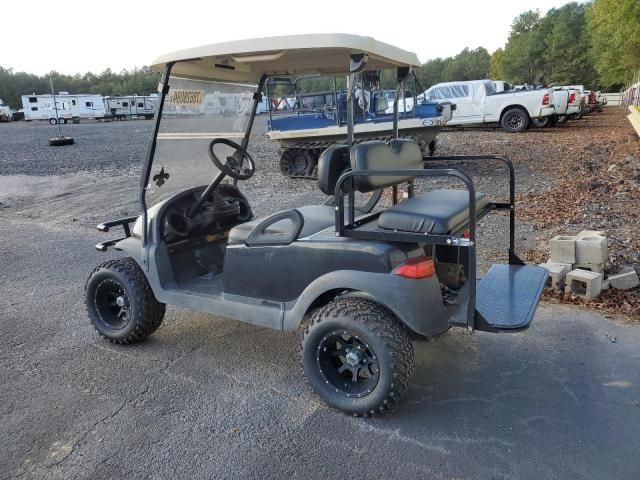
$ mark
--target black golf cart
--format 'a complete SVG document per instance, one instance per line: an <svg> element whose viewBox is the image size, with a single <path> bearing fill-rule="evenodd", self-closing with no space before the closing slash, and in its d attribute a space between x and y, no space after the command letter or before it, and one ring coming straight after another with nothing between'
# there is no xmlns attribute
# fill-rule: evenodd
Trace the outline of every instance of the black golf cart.
<svg viewBox="0 0 640 480"><path fill-rule="evenodd" d="M366 37L347 35L304 35L251 40L206 46L168 54L154 63L163 72L156 115L142 175L140 193L141 215L100 224L99 231L122 226L125 236L96 245L102 252L113 246L127 257L105 262L92 271L85 288L89 318L100 334L116 343L128 344L144 339L160 326L168 303L286 331L302 328L300 357L310 384L327 404L351 415L383 413L399 401L408 386L413 367L412 336L436 337L453 326L492 332L521 331L530 325L548 272L543 268L524 265L514 252L514 172L510 160L500 156L425 157L415 142L397 137L398 94L394 104L394 140L353 143L353 86L363 69L394 69L397 79L397 93L417 61L416 55ZM254 220L251 206L239 187L256 172L256 164L247 150L256 110L267 77L312 74L347 74L348 84L348 144L329 147L318 159L318 188L329 196L326 204L302 206ZM492 210L508 210L510 217L509 264L493 266L480 282L476 282L476 223ZM508 202L496 202L475 191L473 181L458 169L429 167L449 161L504 162L510 171L510 196ZM464 190L435 190L415 196L415 178L445 176L459 180ZM381 208L381 191L389 187L393 194L392 206ZM354 199L367 192L370 200L360 208ZM398 187L406 188L407 199L399 203Z"/></svg>

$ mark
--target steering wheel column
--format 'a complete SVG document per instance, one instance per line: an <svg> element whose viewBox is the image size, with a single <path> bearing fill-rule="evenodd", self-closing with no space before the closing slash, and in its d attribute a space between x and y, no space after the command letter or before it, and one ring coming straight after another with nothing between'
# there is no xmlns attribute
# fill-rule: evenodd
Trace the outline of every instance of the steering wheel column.
<svg viewBox="0 0 640 480"><path fill-rule="evenodd" d="M208 153L210 158L214 165L218 168L219 172L214 179L187 213L187 217L192 218L196 215L202 206L205 200L218 186L227 175L237 180L246 180L252 177L255 172L255 163L249 153L236 142L222 138L218 138L211 141L208 148ZM219 144L225 145L235 150L233 154L226 157L225 161L223 164L214 151L214 147Z"/></svg>

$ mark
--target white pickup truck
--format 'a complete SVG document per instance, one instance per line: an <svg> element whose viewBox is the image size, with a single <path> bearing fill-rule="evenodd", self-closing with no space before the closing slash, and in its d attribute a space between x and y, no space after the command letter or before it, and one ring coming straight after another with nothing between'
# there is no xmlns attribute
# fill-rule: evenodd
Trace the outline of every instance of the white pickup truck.
<svg viewBox="0 0 640 480"><path fill-rule="evenodd" d="M497 92L491 80L467 81L439 83L426 90L425 95L429 101L449 101L456 106L452 119L447 122L447 126L489 123L500 123L503 130L513 133L523 132L529 127L531 119L555 115L555 108L552 101L553 89L516 91L510 90Z"/></svg>
<svg viewBox="0 0 640 480"><path fill-rule="evenodd" d="M568 87L553 87L553 104L557 113L553 116L544 117L532 120L537 127L549 127L559 123L564 123L569 118L574 118L581 110L580 100L581 96L579 90Z"/></svg>
<svg viewBox="0 0 640 480"><path fill-rule="evenodd" d="M2 100L0 98L0 122L8 122L12 120L12 115L11 111L9 107L4 105Z"/></svg>

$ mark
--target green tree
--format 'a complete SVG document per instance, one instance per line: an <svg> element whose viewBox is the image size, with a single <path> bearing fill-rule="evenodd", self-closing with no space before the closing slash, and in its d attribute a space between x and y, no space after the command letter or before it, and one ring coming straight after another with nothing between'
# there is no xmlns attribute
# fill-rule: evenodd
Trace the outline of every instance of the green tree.
<svg viewBox="0 0 640 480"><path fill-rule="evenodd" d="M489 78L496 80L503 78L502 71L502 63L504 55L504 50L501 48L499 48L491 54L489 74Z"/></svg>
<svg viewBox="0 0 640 480"><path fill-rule="evenodd" d="M623 84L629 81L637 72L640 67L640 0L595 0L587 13L587 22L591 44L591 55L596 68L604 85Z"/></svg>
<svg viewBox="0 0 640 480"><path fill-rule="evenodd" d="M88 72L84 74L64 75L54 71L42 76L38 76L23 72L15 72L10 68L4 68L0 66L0 97L7 104L14 108L22 108L21 96L28 94L42 94L50 92L49 76L53 79L56 92L65 91L73 94L84 93L92 93L102 95L128 95L132 94L147 95L156 91L159 78L158 74L154 73L147 67L137 68L130 71L124 69L119 73L114 73L109 69L99 74Z"/></svg>
<svg viewBox="0 0 640 480"><path fill-rule="evenodd" d="M526 82L533 83L544 77L544 55L545 45L543 40L544 36L544 30L541 26L541 19L539 10L530 10L519 15L512 24L511 31L504 49L501 62L502 73L510 80L517 83L522 83Z"/></svg>
<svg viewBox="0 0 640 480"><path fill-rule="evenodd" d="M586 33L586 15L587 5L572 2L558 9L551 9L543 20L547 26L547 30L544 40L546 48L544 53L545 65L545 78L550 82L570 84L578 83L592 85L597 84L597 74L594 68L589 52L589 39Z"/></svg>

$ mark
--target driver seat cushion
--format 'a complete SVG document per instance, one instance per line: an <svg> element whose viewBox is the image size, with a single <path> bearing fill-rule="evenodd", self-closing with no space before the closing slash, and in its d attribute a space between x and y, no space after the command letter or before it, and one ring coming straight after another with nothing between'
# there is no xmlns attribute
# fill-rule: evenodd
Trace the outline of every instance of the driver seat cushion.
<svg viewBox="0 0 640 480"><path fill-rule="evenodd" d="M311 205L297 208L304 218L304 224L298 238L304 238L319 232L327 228L335 225L335 210L333 206L317 205ZM247 238L251 232L264 218L243 223L234 227L229 231L228 240L228 245L236 245L245 244ZM264 233L286 233L294 225L288 220L280 220L267 227ZM362 212L356 210L356 216L362 215Z"/></svg>
<svg viewBox="0 0 640 480"><path fill-rule="evenodd" d="M469 193L465 190L434 190L418 196L410 198L399 204L391 207L381 213L378 219L378 227L383 229L414 233L424 233L444 235L457 231L469 223ZM490 202L483 193L476 193L476 215L490 208Z"/></svg>

